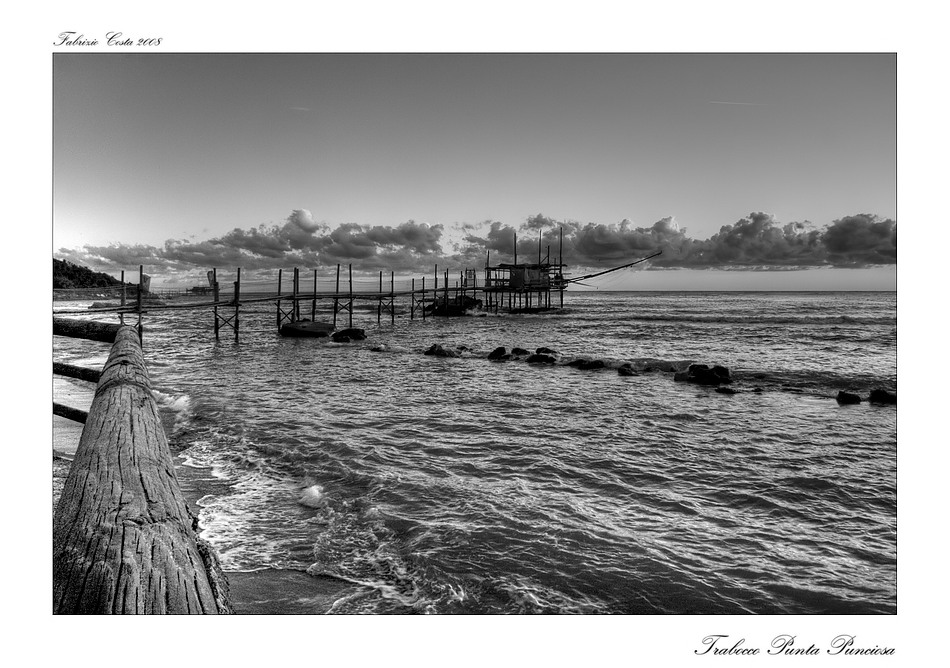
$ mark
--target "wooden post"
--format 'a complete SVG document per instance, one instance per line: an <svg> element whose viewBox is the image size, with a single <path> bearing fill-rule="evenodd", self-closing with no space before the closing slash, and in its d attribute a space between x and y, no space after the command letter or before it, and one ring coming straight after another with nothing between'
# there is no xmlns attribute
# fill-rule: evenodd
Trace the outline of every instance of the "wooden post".
<svg viewBox="0 0 950 668"><path fill-rule="evenodd" d="M217 341L219 338L219 320L217 303L219 300L219 287L216 274L216 268L213 268L213 274L212 278L213 284L212 288L213 294L213 300L215 304L213 308L214 314L214 334Z"/></svg>
<svg viewBox="0 0 950 668"><path fill-rule="evenodd" d="M75 320L57 317L53 317L53 335L58 336L63 336L109 343L113 343L121 325L110 323L104 323L91 321Z"/></svg>
<svg viewBox="0 0 950 668"><path fill-rule="evenodd" d="M336 284L334 296L334 302L333 323L335 329L337 322L339 294L340 272L341 266L338 262L336 276Z"/></svg>
<svg viewBox="0 0 950 668"><path fill-rule="evenodd" d="M391 324L394 325L395 321L395 312L394 297L395 299L394 290L394 272L391 271L391 281L390 300L391 320Z"/></svg>
<svg viewBox="0 0 950 668"><path fill-rule="evenodd" d="M277 311L276 315L277 319L277 327L279 331L282 323L281 302L279 298L281 296L282 284L282 269L279 269L278 276L278 280L277 295L278 299L276 301Z"/></svg>
<svg viewBox="0 0 950 668"><path fill-rule="evenodd" d="M292 290L292 307L291 312L292 322L296 322L299 321L299 303L298 299L299 285L299 268L294 267Z"/></svg>
<svg viewBox="0 0 950 668"><path fill-rule="evenodd" d="M144 279L144 266L140 264L139 271L140 275L139 280L137 304L138 321L137 326L138 333L140 344L142 343L143 328L142 321L143 287Z"/></svg>
<svg viewBox="0 0 950 668"><path fill-rule="evenodd" d="M352 317L353 319L353 292L352 269L352 264L349 264L349 293L348 297L349 307L349 321L348 327L351 328L353 327Z"/></svg>
<svg viewBox="0 0 950 668"><path fill-rule="evenodd" d="M95 383L99 381L101 373L97 370L86 368L64 363L53 362L53 372L54 374Z"/></svg>
<svg viewBox="0 0 950 668"><path fill-rule="evenodd" d="M563 308L563 295L564 291L563 274L564 270L563 265L563 227L560 228L559 247L559 262L558 274L561 278L559 281L559 285L560 307Z"/></svg>
<svg viewBox="0 0 950 668"><path fill-rule="evenodd" d="M125 276L125 272L123 269L120 274L120 281L122 285L122 290L120 300L120 304L123 309L126 305L126 293ZM124 325L124 313L120 313L120 324Z"/></svg>
<svg viewBox="0 0 950 668"><path fill-rule="evenodd" d="M414 320L414 315L416 303L415 283L415 279L413 277L411 280L411 291L410 314L410 320Z"/></svg>
<svg viewBox="0 0 950 668"><path fill-rule="evenodd" d="M234 319L233 326L236 343L239 340L239 320L240 298L240 284L241 270L240 266L237 270L237 279L234 283Z"/></svg>
<svg viewBox="0 0 950 668"><path fill-rule="evenodd" d="M53 414L75 422L82 423L84 424L88 419L88 413L84 411L53 402Z"/></svg>
<svg viewBox="0 0 950 668"><path fill-rule="evenodd" d="M380 269L379 274L379 292L378 299L377 322L378 327L381 323L381 317L382 295L382 272Z"/></svg>
<svg viewBox="0 0 950 668"><path fill-rule="evenodd" d="M423 275L422 280L422 298L423 296L422 303L422 318L424 322L426 319L426 308L425 300L426 296L425 283L425 278Z"/></svg>
<svg viewBox="0 0 950 668"><path fill-rule="evenodd" d="M231 612L226 581L212 549L195 534L196 520L184 501L152 391L136 329L127 326L120 329L104 369L53 519L53 612L59 614L218 614Z"/></svg>
<svg viewBox="0 0 950 668"><path fill-rule="evenodd" d="M316 299L317 287L317 270L315 267L314 271L313 284L313 297L311 307L311 321L314 322L316 321L315 315L317 298Z"/></svg>

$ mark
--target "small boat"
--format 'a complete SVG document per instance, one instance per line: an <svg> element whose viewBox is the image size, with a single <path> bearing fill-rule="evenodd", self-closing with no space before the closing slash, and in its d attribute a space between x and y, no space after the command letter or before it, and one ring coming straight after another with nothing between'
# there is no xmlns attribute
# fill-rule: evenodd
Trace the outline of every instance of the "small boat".
<svg viewBox="0 0 950 668"><path fill-rule="evenodd" d="M283 324L279 330L280 335L290 337L329 337L336 327L331 323L317 322L305 320Z"/></svg>

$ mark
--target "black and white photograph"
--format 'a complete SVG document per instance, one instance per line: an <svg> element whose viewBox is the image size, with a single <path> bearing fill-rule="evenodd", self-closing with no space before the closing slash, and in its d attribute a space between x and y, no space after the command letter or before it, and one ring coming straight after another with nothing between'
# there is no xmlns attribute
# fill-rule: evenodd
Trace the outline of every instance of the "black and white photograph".
<svg viewBox="0 0 950 668"><path fill-rule="evenodd" d="M898 96L902 57L892 45L753 49L625 46L463 47L343 48L291 41L285 50L179 40L171 23L142 20L123 26L69 22L48 31L48 76L52 282L52 514L39 539L50 546L50 615L228 615L259 620L343 617L350 627L421 615L463 619L477 638L504 619L572 617L635 629L638 619L691 629L677 640L668 664L727 656L897 657L898 573ZM560 627L537 625L540 638ZM591 648L592 665L608 661Z"/></svg>
<svg viewBox="0 0 950 668"><path fill-rule="evenodd" d="M896 608L896 56L888 54L56 54L53 59L54 239L54 335L55 361L109 373L109 348L67 334L124 319L132 340L111 354L142 364L138 393L68 377L61 381L64 405L91 411L84 426L55 423L57 461L73 474L56 509L55 611L190 612L217 603L239 613L352 613L891 614ZM232 601L214 586L172 597L172 578L154 581L145 562L125 578L123 536L90 545L97 518L143 517L143 559L167 538L150 535L153 476L165 475L168 461L133 464L139 442L167 450L181 490L162 487L161 512L184 501L198 521L197 536L218 554ZM78 463L95 469L108 494L90 490ZM69 576L104 558L102 580Z"/></svg>

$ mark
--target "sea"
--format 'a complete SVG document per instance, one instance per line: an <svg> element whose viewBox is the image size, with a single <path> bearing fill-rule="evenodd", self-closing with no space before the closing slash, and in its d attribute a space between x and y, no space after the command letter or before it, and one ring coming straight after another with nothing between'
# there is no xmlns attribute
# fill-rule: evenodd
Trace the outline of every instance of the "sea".
<svg viewBox="0 0 950 668"><path fill-rule="evenodd" d="M236 611L246 613L415 614L895 614L897 553L897 406L837 403L837 392L897 391L897 300L894 292L568 292L562 309L547 313L416 319L400 308L394 324L371 303L357 304L352 321L368 338L348 343L279 337L273 303L242 306L239 343L227 327L216 341L211 310L151 311L144 316L144 349L154 391L185 495L229 577ZM54 360L95 367L105 362L109 345L54 337ZM692 363L726 366L732 379L729 394L673 378ZM80 408L89 406L93 388L84 382L56 378L53 397ZM56 417L53 444L57 460L69 463L81 428ZM487 359L499 347L555 350L556 364ZM458 354L450 358L423 354L435 343ZM603 368L585 369L567 365L577 359L603 361ZM87 307L89 302L54 302L54 311ZM315 319L332 318L321 304Z"/></svg>

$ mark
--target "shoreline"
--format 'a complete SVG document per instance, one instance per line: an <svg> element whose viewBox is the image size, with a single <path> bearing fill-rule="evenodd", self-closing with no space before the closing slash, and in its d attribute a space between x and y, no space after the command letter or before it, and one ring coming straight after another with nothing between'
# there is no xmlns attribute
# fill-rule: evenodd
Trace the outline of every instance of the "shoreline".
<svg viewBox="0 0 950 668"><path fill-rule="evenodd" d="M253 571L222 570L227 580L233 614L244 615L299 614L327 614L340 599L359 591L356 585L329 577L310 574L303 570L264 567ZM211 475L208 467L183 466L181 452L171 447L182 495L194 517L201 517L198 502L207 493L200 485ZM220 550L212 544L212 549Z"/></svg>

